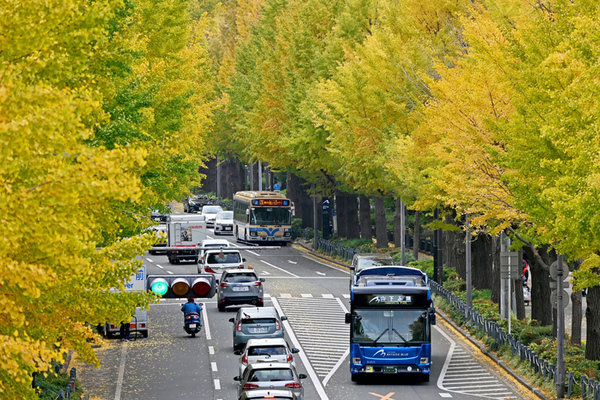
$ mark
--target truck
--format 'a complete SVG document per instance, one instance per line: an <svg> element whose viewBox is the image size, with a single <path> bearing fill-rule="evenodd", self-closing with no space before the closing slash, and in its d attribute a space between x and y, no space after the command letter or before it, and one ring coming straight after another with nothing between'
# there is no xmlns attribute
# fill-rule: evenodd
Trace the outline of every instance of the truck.
<svg viewBox="0 0 600 400"><path fill-rule="evenodd" d="M149 330L148 318L148 314L147 310L138 307L130 322L130 333L135 336L138 332L142 337L147 338ZM146 270L144 265L137 272L131 275L129 281L125 283L124 287L119 289L115 288L111 289L111 292L118 292L122 291L129 292L141 292L146 290ZM111 338L120 333L120 323L107 323L103 326L99 327L99 331L107 338Z"/></svg>
<svg viewBox="0 0 600 400"><path fill-rule="evenodd" d="M350 312L345 315L345 322L350 324L350 372L352 381L366 380L376 375L412 375L428 383L431 370L431 326L435 324L435 313L427 275L416 268L397 266L377 266L364 269L357 273L355 282L350 289Z"/></svg>
<svg viewBox="0 0 600 400"><path fill-rule="evenodd" d="M193 214L171 214L167 219L167 241L166 252L168 259L171 264L176 264L183 260L190 260L196 263L198 262L199 246L201 241L207 238L207 230L204 216Z"/></svg>

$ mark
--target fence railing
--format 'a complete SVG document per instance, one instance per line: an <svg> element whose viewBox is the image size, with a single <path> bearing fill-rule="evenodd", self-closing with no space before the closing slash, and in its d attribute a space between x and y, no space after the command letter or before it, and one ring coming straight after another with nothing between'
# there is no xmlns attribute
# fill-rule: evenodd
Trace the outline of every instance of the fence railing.
<svg viewBox="0 0 600 400"><path fill-rule="evenodd" d="M443 298L448 302L455 312L459 313L464 320L464 324L469 327L473 327L478 331L484 333L497 342L499 346L508 345L513 355L519 355L521 362L527 362L535 373L539 375L544 380L548 380L556 384L556 366L543 359L528 347L524 345L517 339L506 333L502 329L496 322L482 316L481 314L472 308L467 307L466 303L454 295L435 281L430 281L430 285L433 293ZM590 379L586 376L582 375L579 382L575 379L575 374L569 371L565 382L568 398L575 394L574 386L579 386L581 390L581 396L583 400L600 400L600 382Z"/></svg>

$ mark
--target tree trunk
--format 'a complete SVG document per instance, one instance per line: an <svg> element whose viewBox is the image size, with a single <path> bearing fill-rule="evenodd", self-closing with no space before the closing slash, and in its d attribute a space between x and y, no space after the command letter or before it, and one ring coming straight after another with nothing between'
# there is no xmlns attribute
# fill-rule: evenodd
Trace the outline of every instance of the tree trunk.
<svg viewBox="0 0 600 400"><path fill-rule="evenodd" d="M338 191L336 191L336 205L338 229L338 236L350 239L360 238L360 233L358 227L358 220L357 199L356 195Z"/></svg>
<svg viewBox="0 0 600 400"><path fill-rule="evenodd" d="M513 278L512 284L513 288L513 292L515 293L515 297L516 307L512 307L514 309L516 308L516 315L517 319L523 321L526 317L523 289L523 281L520 275L518 278Z"/></svg>
<svg viewBox="0 0 600 400"><path fill-rule="evenodd" d="M415 216L413 232L413 247L412 252L413 256L417 261L419 258L419 250L420 236L421 228L420 223L421 214L418 210L415 212Z"/></svg>
<svg viewBox="0 0 600 400"><path fill-rule="evenodd" d="M523 247L529 261L529 265L531 277L531 292L532 302L531 310L532 318L540 322L541 326L553 325L553 308L550 300L551 294L549 273L547 269L536 261L535 256L529 247ZM546 265L550 265L556 259L556 255L551 256L548 252L548 246L538 249L538 253Z"/></svg>
<svg viewBox="0 0 600 400"><path fill-rule="evenodd" d="M206 168L199 168L199 173L205 175L206 177L202 183L201 187L203 192L208 193L216 193L216 158L212 158L206 162Z"/></svg>
<svg viewBox="0 0 600 400"><path fill-rule="evenodd" d="M500 305L501 290L500 285L501 285L500 274L500 252L501 246L500 241L500 237L497 236L492 238L492 251L491 258L492 262L491 269L491 281L492 279L491 287L491 300L496 304Z"/></svg>
<svg viewBox="0 0 600 400"><path fill-rule="evenodd" d="M582 308L582 294L580 290L572 290L571 297L572 310L571 329L571 338L570 343L576 345L581 345L582 333L582 319L583 315ZM582 260L576 260L574 263L574 271L579 270ZM576 282L573 279L573 286Z"/></svg>
<svg viewBox="0 0 600 400"><path fill-rule="evenodd" d="M405 222L405 226L402 226L401 221L401 214L403 210L401 198L397 198L395 201L394 224L394 246L398 249L400 249L402 245L401 241L402 237L402 228L406 233L406 220ZM406 212L405 215L406 217Z"/></svg>
<svg viewBox="0 0 600 400"><path fill-rule="evenodd" d="M388 247L387 227L387 223L385 211L385 205L383 197L374 197L375 208L375 212L376 234L377 248L384 248Z"/></svg>
<svg viewBox="0 0 600 400"><path fill-rule="evenodd" d="M360 205L359 203L360 223L360 234L361 238L365 239L372 240L372 228L371 211L370 202L368 197L364 195L360 195L359 199Z"/></svg>
<svg viewBox="0 0 600 400"><path fill-rule="evenodd" d="M359 224L358 217L358 196L355 194L347 194L347 208L346 213L348 230L347 237L349 239L356 239L360 238Z"/></svg>
<svg viewBox="0 0 600 400"><path fill-rule="evenodd" d="M587 337L585 355L586 360L600 360L600 312L599 314L600 306L600 286L594 286L587 289L587 294L586 298L587 304L586 310L587 328Z"/></svg>
<svg viewBox="0 0 600 400"><path fill-rule="evenodd" d="M313 227L313 198L309 196L306 190L309 186L304 179L300 178L294 174L288 173L286 181L286 195L294 204L295 210L295 214L294 218L298 218L302 219L302 227Z"/></svg>
<svg viewBox="0 0 600 400"><path fill-rule="evenodd" d="M222 163L221 168L222 179L221 180L221 194L223 199L232 199L235 193L244 189L244 182L245 172L244 165L234 158L228 158Z"/></svg>

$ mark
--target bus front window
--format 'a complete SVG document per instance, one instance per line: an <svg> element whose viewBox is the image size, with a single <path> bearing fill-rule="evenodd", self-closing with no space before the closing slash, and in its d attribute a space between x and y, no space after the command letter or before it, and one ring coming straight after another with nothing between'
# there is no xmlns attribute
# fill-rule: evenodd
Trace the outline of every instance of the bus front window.
<svg viewBox="0 0 600 400"><path fill-rule="evenodd" d="M425 342L429 341L429 331L427 328L427 313L421 310L383 310L356 310L356 314L357 318L353 318L353 326L352 330L353 338L353 342L367 344L398 343Z"/></svg>
<svg viewBox="0 0 600 400"><path fill-rule="evenodd" d="M280 208L260 207L256 207L251 210L251 214L250 223L257 225L291 225L291 212L290 208Z"/></svg>

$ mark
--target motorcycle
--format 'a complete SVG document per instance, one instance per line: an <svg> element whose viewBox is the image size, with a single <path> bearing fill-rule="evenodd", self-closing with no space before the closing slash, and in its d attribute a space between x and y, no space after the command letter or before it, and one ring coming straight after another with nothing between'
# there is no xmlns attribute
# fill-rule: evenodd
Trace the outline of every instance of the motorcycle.
<svg viewBox="0 0 600 400"><path fill-rule="evenodd" d="M185 332L189 334L194 338L198 332L200 332L202 326L201 323L201 318L199 313L195 312L185 313L184 320L184 327Z"/></svg>

